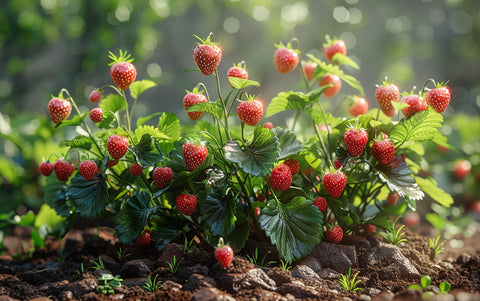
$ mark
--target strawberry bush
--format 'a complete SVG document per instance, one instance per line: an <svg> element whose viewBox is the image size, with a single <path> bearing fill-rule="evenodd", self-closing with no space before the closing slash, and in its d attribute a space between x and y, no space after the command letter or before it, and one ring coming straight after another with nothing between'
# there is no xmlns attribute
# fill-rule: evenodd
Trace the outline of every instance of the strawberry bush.
<svg viewBox="0 0 480 301"><path fill-rule="evenodd" d="M449 206L451 201L431 177L418 177L426 143L431 142L448 148L447 138L439 132L444 119L437 111L444 110L450 100L448 87L430 85L429 79L413 102L401 100L398 87L391 83L384 83L376 92L379 109L369 109L360 82L343 70L360 67L348 56L343 41L335 40L325 45L325 60L301 52L298 41L278 45L273 60L280 76L290 76L299 81L294 90L282 91L268 101L248 92L253 90L261 92L260 83L249 78L245 62L234 65L227 75L218 74L217 68L222 61L223 49L211 34L205 39L200 39L193 51L193 58L200 76L213 76L217 84L212 88L199 83L183 97L183 106L188 117L195 122L195 126L181 125L175 113L159 112L133 120L135 106L142 93L157 84L149 80L136 80L137 73L129 54L121 51L118 57L112 54L111 74L114 85L107 85L92 92L90 101L94 107L91 112L80 112L76 100L64 88L49 106L49 113L57 129L69 126L77 127L78 136L60 143L67 150L61 155L53 155L39 167L41 171L48 170L44 199L61 216L65 217L67 230L79 216L115 218L118 237L121 243L130 243L146 235L159 250L172 241L195 237L212 245L225 241L236 251L240 251L249 238L268 240L276 246L282 259L291 262L304 256L323 240L341 241L344 234L362 232L367 225L393 231L391 216L401 216L407 207L414 210L427 193L441 205ZM359 93L346 98L354 107L350 116L339 116L325 109L341 87L344 82ZM263 119L285 111L292 111L293 121L289 128L259 122ZM434 90L441 89L426 107L416 103ZM402 199L391 205L385 201L393 191ZM291 74L296 68L300 71L298 76ZM68 119L73 107L74 116Z"/></svg>

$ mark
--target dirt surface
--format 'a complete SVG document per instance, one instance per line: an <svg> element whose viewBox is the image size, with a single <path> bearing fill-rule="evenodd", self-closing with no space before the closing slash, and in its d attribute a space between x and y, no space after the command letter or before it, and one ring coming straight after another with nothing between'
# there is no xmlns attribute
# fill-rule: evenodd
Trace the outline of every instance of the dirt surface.
<svg viewBox="0 0 480 301"><path fill-rule="evenodd" d="M471 300L480 300L480 251L478 238L465 239L464 249L446 248L446 253L432 259L427 237L408 230L406 236L408 242L398 248L418 271L419 275L403 276L387 275L391 259L381 261L378 265L370 266L361 262L362 256L382 240L377 237L344 238L342 244L355 244L359 263L353 266L352 271L359 273L361 291L354 293L343 291L336 278L295 277L295 270L300 271L300 262L295 262L289 270L283 270L280 266L275 247L250 240L241 253L236 254L230 267L222 267L217 263L211 246L195 245L190 252L185 252L180 244L168 244L161 253L152 246L142 248L132 244L127 246L117 243L111 227L74 229L61 241L47 239L45 247L30 254L21 252L29 247L29 229L16 227L11 229L5 241L6 251L0 258L0 300L22 300L47 297L53 300L112 300L116 299L155 300L367 300L373 300L383 295L398 299L407 294L407 300L413 298L406 290L410 284L419 283L421 275L429 275L432 279L432 285L437 286L443 281L448 281L452 286L451 294L455 296L466 293L470 294ZM105 295L96 290L98 279L104 273L118 274L123 278L122 286L115 289L115 294ZM156 279L162 285L156 292L148 292L142 287L149 276ZM259 252L258 259L264 259L263 266L256 266L248 260L247 255L252 257L257 247ZM178 272L174 275L168 265L174 258L180 262ZM95 268L100 262L101 257L104 269ZM369 240L371 247L366 247L365 242Z"/></svg>

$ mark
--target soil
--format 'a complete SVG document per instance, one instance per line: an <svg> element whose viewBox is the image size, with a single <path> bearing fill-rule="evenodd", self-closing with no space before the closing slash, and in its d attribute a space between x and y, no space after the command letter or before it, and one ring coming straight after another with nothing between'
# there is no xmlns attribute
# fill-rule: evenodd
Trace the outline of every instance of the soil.
<svg viewBox="0 0 480 301"><path fill-rule="evenodd" d="M215 260L213 247L196 244L191 252L184 252L180 244L168 244L161 253L152 246L142 248L134 244L122 246L115 238L113 229L108 227L89 227L71 230L62 241L47 238L44 247L26 255L22 251L31 248L30 229L25 227L12 227L4 242L6 253L0 256L0 300L30 299L47 300L113 300L117 299L136 300L389 300L396 299L410 300L421 299L421 294L406 290L408 286L420 282L420 275L384 279L383 270L390 262L385 262L375 268L354 266L352 272L359 272L361 290L355 294L343 291L336 278L295 278L291 273L299 263L293 263L290 270L282 270L275 247L249 240L243 251L235 255L231 267L221 267ZM421 275L429 275L432 279L432 285L437 286L443 281L447 281L453 286L450 294L460 300L460 294L469 294L469 300L480 300L480 240L476 238L464 239L465 246L461 249L454 249L446 245L445 252L433 260L428 243L430 228L413 231L407 230L406 235L408 242L399 247L403 255L408 258ZM122 286L115 289L115 294L105 295L97 290L97 279L104 273L119 274L123 279ZM263 271L274 284L274 290L262 280L246 278L252 270ZM147 292L143 287L148 276L155 278L162 285L154 292ZM263 266L256 266L247 259L253 256L256 248L259 252L258 259L264 259ZM178 272L173 274L167 263L172 261L174 256L180 263ZM365 247L357 245L358 259L369 250ZM359 240L354 237L346 237L341 244ZM361 238L378 244L379 237ZM100 257L106 269L94 269L100 262Z"/></svg>

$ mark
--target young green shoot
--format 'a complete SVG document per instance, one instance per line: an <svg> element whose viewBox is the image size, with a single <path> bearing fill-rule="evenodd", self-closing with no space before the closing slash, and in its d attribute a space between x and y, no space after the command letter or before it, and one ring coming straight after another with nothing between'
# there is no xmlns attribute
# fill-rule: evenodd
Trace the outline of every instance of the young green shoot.
<svg viewBox="0 0 480 301"><path fill-rule="evenodd" d="M158 281L157 280L158 275L156 275L152 280L151 276L148 276L147 281L144 283L146 284L142 286L146 291L152 293L156 291L161 287L161 283Z"/></svg>
<svg viewBox="0 0 480 301"><path fill-rule="evenodd" d="M117 257L120 262L125 262L126 260L130 255L129 253L126 253L126 250L120 247L118 251L117 252Z"/></svg>
<svg viewBox="0 0 480 301"><path fill-rule="evenodd" d="M356 286L362 281L360 279L356 279L356 278L359 273L360 272L356 272L352 277L351 270L351 268L349 268L347 275L341 274L341 278L339 279L338 280L344 290L354 293L359 290L362 288Z"/></svg>
<svg viewBox="0 0 480 301"><path fill-rule="evenodd" d="M289 261L283 261L281 258L280 263L282 270L287 271L291 269L293 267L291 266Z"/></svg>
<svg viewBox="0 0 480 301"><path fill-rule="evenodd" d="M167 263L169 267L170 272L174 275L175 275L179 272L180 264L182 260L178 260L177 262L177 259L175 255L173 255L173 257L171 261Z"/></svg>
<svg viewBox="0 0 480 301"><path fill-rule="evenodd" d="M94 269L105 269L105 267L103 262L101 258L102 257L99 257L98 262L94 261L93 260L93 265L95 265L90 268Z"/></svg>
<svg viewBox="0 0 480 301"><path fill-rule="evenodd" d="M432 254L433 258L444 252L444 245L445 241L441 241L440 243L440 234L435 238L430 238L429 241L429 246L432 250Z"/></svg>
<svg viewBox="0 0 480 301"><path fill-rule="evenodd" d="M105 274L98 278L98 284L96 289L104 295L113 294L115 293L114 288L122 287L121 286L121 282L122 284L123 279L118 276L115 276L115 277L111 274Z"/></svg>
<svg viewBox="0 0 480 301"><path fill-rule="evenodd" d="M193 243L194 239L192 238L189 242L186 236L184 240L184 246L183 244L182 250L184 254L189 254L193 253L196 248L196 247Z"/></svg>
<svg viewBox="0 0 480 301"><path fill-rule="evenodd" d="M406 234L404 233L406 232L402 231L405 226L406 225L403 225L396 230L395 229L395 224L393 224L393 229L392 231L388 231L384 233L379 233L379 235L383 237L385 241L389 243L394 245L398 245L404 242L405 242L409 241L407 239L402 237Z"/></svg>
<svg viewBox="0 0 480 301"><path fill-rule="evenodd" d="M255 248L255 250L252 256L248 255L246 256L251 263L258 266L267 266L276 262L274 261L272 261L266 262L266 257L268 254L269 253L265 254L264 255L260 260L258 252L258 248Z"/></svg>

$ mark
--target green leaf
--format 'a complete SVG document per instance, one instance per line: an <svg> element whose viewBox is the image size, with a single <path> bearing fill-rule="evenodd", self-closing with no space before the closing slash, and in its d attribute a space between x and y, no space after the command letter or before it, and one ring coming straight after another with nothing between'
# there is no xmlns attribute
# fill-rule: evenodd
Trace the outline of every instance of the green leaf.
<svg viewBox="0 0 480 301"><path fill-rule="evenodd" d="M145 191L136 193L126 200L122 205L121 210L118 216L116 229L119 234L119 240L123 243L128 243L134 241L141 233L148 223L150 218L157 210L157 206L153 206L151 203L151 195Z"/></svg>
<svg viewBox="0 0 480 301"><path fill-rule="evenodd" d="M295 133L287 129L280 128L276 128L272 130L277 138L279 143L279 147L280 151L279 152L278 159L282 159L287 157L291 155L295 155L299 153L303 150L303 145L300 141L296 139Z"/></svg>
<svg viewBox="0 0 480 301"><path fill-rule="evenodd" d="M420 285L416 284L413 284L409 286L408 289L411 289L423 291L423 289Z"/></svg>
<svg viewBox="0 0 480 301"><path fill-rule="evenodd" d="M75 115L72 119L68 120L65 120L59 123L54 127L56 128L61 128L67 126L77 126L81 124L88 114L90 112L85 112L81 115Z"/></svg>
<svg viewBox="0 0 480 301"><path fill-rule="evenodd" d="M412 172L409 168L406 162L401 162L397 168L393 169L388 168L383 168L379 170L378 175L381 181L387 184L390 191L397 191L400 196L408 199L414 201L423 199L424 195L423 191L419 187L416 182Z"/></svg>
<svg viewBox="0 0 480 301"><path fill-rule="evenodd" d="M312 107L306 110L306 114L310 116L315 123L316 124L325 124L326 121L330 126L330 127L334 128L345 121L341 118L335 118L330 112L326 112L323 107L319 102L315 102Z"/></svg>
<svg viewBox="0 0 480 301"><path fill-rule="evenodd" d="M213 116L217 119L219 120L223 118L223 108L221 102L218 100L214 102L202 102L191 106L186 109L187 112L204 112L209 114Z"/></svg>
<svg viewBox="0 0 480 301"><path fill-rule="evenodd" d="M389 206L382 208L382 211L379 211L373 218L369 219L368 218L368 223L373 225L378 226L388 231L389 232L393 232L394 230L390 221L391 216L402 216L405 211L407 207L406 203L402 202L393 206ZM375 207L374 205L371 206Z"/></svg>
<svg viewBox="0 0 480 301"><path fill-rule="evenodd" d="M274 97L267 108L266 118L278 113L282 112L286 110L303 110L309 103L317 102L320 95L324 90L329 87L325 86L324 87L313 90L306 94L302 92L286 91L288 92L281 92Z"/></svg>
<svg viewBox="0 0 480 301"><path fill-rule="evenodd" d="M432 224L439 232L443 231L446 226L447 226L448 222L448 220L447 220L435 213L427 213L425 216L426 220Z"/></svg>
<svg viewBox="0 0 480 301"><path fill-rule="evenodd" d="M447 293L449 292L451 288L451 284L449 282L445 281L444 281L439 284L440 293Z"/></svg>
<svg viewBox="0 0 480 301"><path fill-rule="evenodd" d="M158 128L151 126L146 125L142 125L135 130L134 134L135 138L139 141L147 134L157 139L164 139L168 140L170 138L162 132Z"/></svg>
<svg viewBox="0 0 480 301"><path fill-rule="evenodd" d="M428 178L424 178L416 177L416 182L423 191L440 204L445 207L450 207L453 203L454 201L451 195L447 193L439 187L437 183L434 179L430 177Z"/></svg>
<svg viewBox="0 0 480 301"><path fill-rule="evenodd" d="M347 56L339 52L338 52L332 56L332 62L338 65L347 65L352 67L358 70L360 68L357 63Z"/></svg>
<svg viewBox="0 0 480 301"><path fill-rule="evenodd" d="M181 134L181 128L179 120L175 113L169 112L171 113L163 113L159 119L158 125L157 126L160 132L167 136L169 139L169 141L175 141L179 139Z"/></svg>
<svg viewBox="0 0 480 301"><path fill-rule="evenodd" d="M112 123L117 120L115 114L109 111L110 112L103 112L103 119L98 124L97 122L97 127L101 129L108 129L112 127Z"/></svg>
<svg viewBox="0 0 480 301"><path fill-rule="evenodd" d="M409 107L410 105L403 102L393 101L391 103L394 108L398 111L400 111L404 109L405 108Z"/></svg>
<svg viewBox="0 0 480 301"><path fill-rule="evenodd" d="M155 245L158 251L160 251L169 243L174 240L178 237L183 233L182 229L185 228L185 221L163 216L156 218L152 221L153 226L153 230L151 234L152 239L155 241Z"/></svg>
<svg viewBox="0 0 480 301"><path fill-rule="evenodd" d="M241 211L237 213L237 219L235 223L235 226L233 230L230 234L224 236L227 243L236 251L240 251L244 247L247 240L250 234L250 225L247 216Z"/></svg>
<svg viewBox="0 0 480 301"><path fill-rule="evenodd" d="M109 94L106 98L102 99L99 106L102 108L103 113L110 112L116 113L117 112L125 109L125 102L123 98L119 95L115 94Z"/></svg>
<svg viewBox="0 0 480 301"><path fill-rule="evenodd" d="M138 144L135 145L131 148L139 164L143 167L150 166L154 166L158 162L163 161L163 157L161 153L158 152L154 146L152 138L149 134L144 134L141 138Z"/></svg>
<svg viewBox="0 0 480 301"><path fill-rule="evenodd" d="M145 117L141 117L137 119L137 124L136 122L137 127L139 127L154 117L159 116L157 115L166 114L161 112L160 112L156 112L150 115Z"/></svg>
<svg viewBox="0 0 480 301"><path fill-rule="evenodd" d="M97 173L93 179L89 181L85 180L79 173L73 178L68 186L66 194L66 198L71 201L81 216L90 218L95 217L104 212L106 203L105 203L108 198L106 179L101 174Z"/></svg>
<svg viewBox="0 0 480 301"><path fill-rule="evenodd" d="M439 114L431 110L418 113L408 118L402 119L394 128L390 134L390 138L395 145L396 149L404 148L413 144L418 141L420 142L432 140L439 134L437 129L441 127L444 118Z"/></svg>
<svg viewBox="0 0 480 301"><path fill-rule="evenodd" d="M92 146L92 139L89 137L80 135L70 140L65 140L60 143L60 147L67 147L78 148L86 150L90 150Z"/></svg>
<svg viewBox="0 0 480 301"><path fill-rule="evenodd" d="M281 258L288 262L292 262L308 254L321 241L321 237L323 233L323 227L322 223L323 217L321 212L303 197L296 197L287 204L280 203L271 199L263 210L259 220L261 228L264 230L266 235L271 238L271 243L277 247Z"/></svg>
<svg viewBox="0 0 480 301"><path fill-rule="evenodd" d="M68 202L66 198L65 194L67 187L63 181L59 181L56 177L52 176L47 178L46 184L43 189L44 193L43 199L45 203L49 205L56 210L57 214L61 216L66 217L70 216L71 207Z"/></svg>
<svg viewBox="0 0 480 301"><path fill-rule="evenodd" d="M148 89L156 86L157 85L155 82L148 80L142 80L140 81L136 81L131 84L129 88L130 88L130 91L132 98L137 99L139 96L141 94Z"/></svg>
<svg viewBox="0 0 480 301"><path fill-rule="evenodd" d="M225 236L232 232L235 224L236 218L234 214L235 207L234 200L232 200L230 195L225 196L225 193L222 193L222 191L213 190L212 193L206 196L201 205L202 220L205 220L206 224L209 225L211 233L215 236Z"/></svg>
<svg viewBox="0 0 480 301"><path fill-rule="evenodd" d="M426 275L421 278L421 284L423 288L427 288L429 285L430 287L430 285L432 281L430 276Z"/></svg>
<svg viewBox="0 0 480 301"><path fill-rule="evenodd" d="M278 141L273 132L268 129L259 126L255 128L253 140L245 146L240 146L237 141L230 141L224 146L225 154L225 158L230 161L237 164L245 172L255 176L264 176L268 174L273 167L278 158Z"/></svg>
<svg viewBox="0 0 480 301"><path fill-rule="evenodd" d="M236 89L241 89L245 88L249 86L260 86L260 85L257 81L249 80L241 78L233 77L228 77L229 83Z"/></svg>
<svg viewBox="0 0 480 301"><path fill-rule="evenodd" d="M48 225L51 229L55 229L59 223L63 222L66 218L61 216L56 213L56 212L52 207L47 204L43 204L40 208L39 212L37 214L34 224L35 228L40 228L41 225L44 224Z"/></svg>

